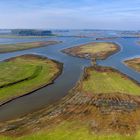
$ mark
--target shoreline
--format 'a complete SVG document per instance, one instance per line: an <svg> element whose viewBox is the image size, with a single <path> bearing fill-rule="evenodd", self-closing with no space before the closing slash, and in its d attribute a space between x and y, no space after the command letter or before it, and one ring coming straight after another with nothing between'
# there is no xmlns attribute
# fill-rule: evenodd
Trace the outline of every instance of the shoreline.
<svg viewBox="0 0 140 140"><path fill-rule="evenodd" d="M106 66L102 66L98 65L96 67L94 66L85 67L83 71L83 73L82 77L78 80L76 84L69 92L72 93L70 92L75 92L75 89L77 92L77 88L78 88L80 83L86 79L88 75L87 71L88 69L97 70L98 72L109 71L115 72L122 76L122 77L126 78L134 83L139 86L140 86L140 83L134 79L128 76L127 74L123 73L116 69L111 67ZM136 97L139 97L140 99L140 95L135 95L127 94L125 92L124 96L125 95ZM123 93L120 93L120 96L122 94L123 96ZM97 94L95 92L95 94L93 96ZM97 93L100 94L102 93Z"/></svg>
<svg viewBox="0 0 140 140"><path fill-rule="evenodd" d="M73 52L72 53L68 51L70 50L68 49L73 49L71 48L75 49L77 47L81 47L87 45L91 45L93 43L98 43L96 42L90 42L92 43L88 43L76 46L72 47L62 50L61 51L61 52L66 54L70 56L82 58L90 60L92 60L92 59L91 55L90 57L85 57L84 54L80 55L78 55ZM112 45L113 43L116 47L116 50L112 52L110 52L105 55L104 54L104 58L100 58L96 60L104 60L111 56L111 55L115 54L121 50L121 48L118 44L113 42ZM110 42L101 42L104 43L112 43Z"/></svg>
<svg viewBox="0 0 140 140"><path fill-rule="evenodd" d="M22 123L20 124L20 120L21 122L21 123L23 118L25 119L25 122L23 121L23 123L25 123L26 126L26 121L27 121L27 127L29 125L30 128L30 125L32 125L33 124L34 127L32 128L35 129L35 131L29 130L29 132L27 132L26 131L24 132L24 130L23 130L23 133L21 133L21 135L25 136L26 134L27 133L28 136L28 133L30 133L30 131L32 131L31 135L34 135L36 132L39 132L39 130L45 129L43 127L46 127L47 130L53 128L54 129L55 127L57 127L57 122L55 122L55 117L54 117L58 113L59 114L59 108L61 110L61 107L63 107L63 103L68 103L68 105L71 105L70 103L73 103L68 100L71 100L72 101L72 97L74 99L73 96L75 96L76 94L79 94L78 92L76 93L72 92L72 90L74 91L74 88L79 84L80 81L82 81L84 78L86 78L87 73L86 73L86 70L87 68L91 68L92 69L94 68L95 69L96 68L99 72L102 72L104 69L108 68L110 71L119 73L122 77L126 77L126 80L132 80L134 83L137 84L138 86L140 86L140 83L132 78L130 77L127 74L123 73L120 71L114 68L111 67L107 67L107 66L98 66L98 65L96 67L90 66L90 67L86 67L84 69L83 75L81 76L80 80L78 80L78 82L76 84L73 89L73 88L68 92L68 94L58 101L56 103L50 104L47 107L44 107L42 109L38 110L28 113L28 114L17 119L12 119L11 122L10 121L8 123L7 122L4 124L4 122L2 123L5 129L8 128L10 129L4 132L1 132L1 130L2 128L0 129L0 133L4 133L4 135L9 136L10 133L12 137L12 135L15 135L15 137L14 138L16 139L16 134L17 134L17 138L19 136L20 137L20 132L18 132L18 128L16 128L16 126L19 127L19 131L22 131L20 128L22 128L22 125L23 125L23 129L24 129L25 126ZM129 101L134 101L134 103L138 103L138 108L135 108L138 109L138 113L140 108L140 96L139 95L123 94L123 93L119 93L118 94L114 92L114 93L109 94L107 96L109 96L111 98L113 94L118 99L121 100L121 98L123 98L124 97L124 100L128 99L129 98L130 100L128 100L128 102L131 104L131 102L129 102ZM40 115L40 117L44 118L43 117L49 116L50 115L50 118L52 117L54 117L54 120L52 119L52 124L50 126L46 126L50 124L48 123L45 124L45 121L44 124L43 124L41 129L39 129L36 131L36 129L35 128L38 128L41 127L38 123L40 120L38 121L38 117ZM134 130L132 129L130 133L126 133L129 132L129 130L124 132L124 134L123 133L121 133L122 136L125 136L126 135L132 136L135 135L135 133L139 131L139 129L137 127L135 131L135 126L134 126ZM99 97L99 101L102 98L104 99L105 96L102 93L99 93L92 96L96 96L94 98L98 98ZM80 104L79 108L78 109L81 111L83 109L83 113L85 111L85 108L84 108L84 99L83 102L82 102L83 104ZM72 119L74 117L73 115L72 112L68 112L68 114L70 114L70 117L72 116ZM81 94L80 94L81 96L79 96L80 97L80 99L83 99L81 97L83 95L81 91ZM114 133L108 133L111 134L113 136L114 134L116 134L114 129ZM77 104L78 104L78 102L75 102L75 105L79 106ZM102 130L101 130L101 133L99 132L99 134L101 134L101 135L105 133L102 133ZM124 120L122 120L122 123L126 121L124 121L126 119L124 118ZM19 124L17 123L17 126L15 122L17 120L17 122L19 122ZM127 114L129 119L130 118L131 121L131 117L129 117L129 115ZM115 124L117 124L117 127L119 125L119 122ZM83 120L80 117L79 120ZM125 111L121 113L126 113ZM48 132L46 131L46 136ZM76 114L78 116L79 114L78 113ZM66 107L67 107L67 104L66 104ZM61 107L58 107L58 106L61 106ZM130 115L131 115L131 112L130 112ZM133 113L132 114L135 117ZM60 114L60 115L63 115L63 114ZM64 117L65 117L65 114L64 114ZM28 121L28 118L30 118ZM61 118L60 118L60 121L61 121ZM69 118L68 118L68 121L69 121ZM59 124L59 121L58 121L58 124ZM139 126L139 123L137 124ZM121 127L121 124L120 124L120 127ZM5 127L7 125L8 127ZM15 128L14 128L14 125L15 125ZM131 125L130 125L130 128L131 128ZM93 133L94 131L91 131ZM97 135L98 135L98 132L97 132ZM46 111L47 113L44 112ZM74 119L77 121L75 118ZM77 57L76 55L75 57ZM104 111L103 109L102 111ZM31 121L30 119L32 119ZM27 129L25 128L25 130ZM15 134L13 132L15 132ZM22 95L25 96L25 95ZM65 113L65 110L64 113ZM126 112L129 113L129 112ZM129 127L129 124L128 124ZM25 135L24 135L25 132ZM81 109L80 108L81 107ZM80 112L82 114L81 112ZM1 124L0 125L1 126ZM96 131L96 129L95 130ZM96 132L95 133L96 134ZM18 134L19 133L19 135Z"/></svg>
<svg viewBox="0 0 140 140"><path fill-rule="evenodd" d="M38 88L35 89L30 92L28 92L22 95L12 97L6 100L2 101L0 101L0 107L14 100L19 98L33 93L38 90L42 88L53 84L58 77L62 74L63 70L63 63L57 61L52 59L47 59L49 58L39 55L30 54L26 54L18 56L10 58L9 58L1 62L7 62L15 59L20 57L24 57L29 56L27 57L34 56L38 58L49 60L50 60L55 63L56 63L57 67L59 71L49 80L48 84L44 84Z"/></svg>

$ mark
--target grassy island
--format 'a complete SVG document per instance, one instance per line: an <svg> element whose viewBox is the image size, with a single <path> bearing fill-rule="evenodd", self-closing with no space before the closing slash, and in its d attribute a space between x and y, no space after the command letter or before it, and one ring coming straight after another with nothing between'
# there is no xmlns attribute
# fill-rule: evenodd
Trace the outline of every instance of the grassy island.
<svg viewBox="0 0 140 140"><path fill-rule="evenodd" d="M133 81L135 80L130 80L130 78L116 70L115 69L102 67L96 66L98 67L94 67L86 68L85 71L85 77L81 83L80 86L82 92L87 93L93 94L100 93L104 94L115 93L123 93L133 95L140 95L140 85L135 82Z"/></svg>
<svg viewBox="0 0 140 140"><path fill-rule="evenodd" d="M112 40L120 38L118 37L98 37L100 38L96 38L96 40Z"/></svg>
<svg viewBox="0 0 140 140"><path fill-rule="evenodd" d="M47 58L35 55L24 55L22 56L18 56L14 58L9 59L2 62L0 62L0 101L1 105L2 103L18 96L19 96L30 93L31 92L48 84L52 83L52 82L60 73L62 69L62 65L52 60L47 59Z"/></svg>
<svg viewBox="0 0 140 140"><path fill-rule="evenodd" d="M55 41L40 41L38 42L33 42L23 43L9 44L0 44L0 53L4 53L16 51L25 50L35 48L44 47L49 45L53 45L61 42Z"/></svg>
<svg viewBox="0 0 140 140"><path fill-rule="evenodd" d="M136 71L140 72L140 58L135 58L133 59L132 59L124 61L125 64Z"/></svg>
<svg viewBox="0 0 140 140"><path fill-rule="evenodd" d="M119 51L120 49L120 48L117 44L113 43L105 42L95 42L91 43L78 46L72 47L73 48L64 49L62 52L66 53L70 55L75 56L86 58L93 59L93 58L98 59L105 59L111 55Z"/></svg>

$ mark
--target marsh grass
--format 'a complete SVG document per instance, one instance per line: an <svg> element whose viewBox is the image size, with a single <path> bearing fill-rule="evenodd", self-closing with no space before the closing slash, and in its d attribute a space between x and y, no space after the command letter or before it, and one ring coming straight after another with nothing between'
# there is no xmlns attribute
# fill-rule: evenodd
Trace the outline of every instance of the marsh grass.
<svg viewBox="0 0 140 140"><path fill-rule="evenodd" d="M23 55L25 56L20 56L16 58L6 61L0 63L0 100L2 101L21 95L26 94L32 91L50 83L51 83L56 76L60 71L58 64L53 61L48 59L44 59L40 57L38 57L34 55Z"/></svg>
<svg viewBox="0 0 140 140"><path fill-rule="evenodd" d="M16 51L25 50L29 49L42 47L50 45L53 45L59 43L58 41L46 41L42 42L40 41L38 42L31 42L23 43L9 44L0 44L0 53L3 53Z"/></svg>
<svg viewBox="0 0 140 140"><path fill-rule="evenodd" d="M135 58L133 59L132 59L124 61L125 64L136 71L140 72L140 58Z"/></svg>
<svg viewBox="0 0 140 140"><path fill-rule="evenodd" d="M106 58L120 50L120 46L114 43L106 42L95 42L91 43L85 44L78 46L77 46L70 48L62 50L62 52L67 53L67 54L75 56L80 57L91 59L95 58L98 59L106 59Z"/></svg>
<svg viewBox="0 0 140 140"><path fill-rule="evenodd" d="M117 93L123 93L133 95L140 95L140 86L135 82L126 76L122 74L119 72L113 70L113 68L111 71L111 68L100 68L103 70L99 70L98 68L87 68L86 70L85 68L85 73L88 75L86 79L83 80L83 82L81 82L81 91L87 93L91 93L95 94L98 93L107 94L116 92Z"/></svg>

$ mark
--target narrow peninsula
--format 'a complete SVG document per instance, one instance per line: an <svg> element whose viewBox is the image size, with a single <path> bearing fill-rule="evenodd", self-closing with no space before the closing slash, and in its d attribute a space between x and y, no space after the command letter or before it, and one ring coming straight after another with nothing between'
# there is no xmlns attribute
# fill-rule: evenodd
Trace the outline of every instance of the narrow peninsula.
<svg viewBox="0 0 140 140"><path fill-rule="evenodd" d="M39 41L37 42L31 42L23 43L9 44L0 44L0 53L5 53L17 51L25 50L34 48L45 47L50 45L54 45L60 43L60 41Z"/></svg>

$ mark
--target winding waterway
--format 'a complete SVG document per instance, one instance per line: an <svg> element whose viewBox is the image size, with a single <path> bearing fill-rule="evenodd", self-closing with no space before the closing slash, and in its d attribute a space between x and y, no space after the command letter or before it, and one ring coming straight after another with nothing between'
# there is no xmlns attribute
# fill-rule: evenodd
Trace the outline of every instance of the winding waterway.
<svg viewBox="0 0 140 140"><path fill-rule="evenodd" d="M0 59L1 61L5 59L13 57L24 54L30 54L32 53L45 56L63 63L64 64L64 68L62 74L55 80L54 84L48 86L38 90L26 96L21 97L7 103L0 107L0 121L3 121L15 118L21 116L22 116L28 113L39 109L46 106L51 103L55 102L63 97L68 94L68 92L76 83L79 79L82 74L83 70L84 67L90 65L90 61L85 59L73 57L62 53L61 50L65 48L73 47L73 46L91 42L95 41L94 38L80 38L70 37L66 38L62 37L51 37L53 38L37 39L0 39L0 43L10 43L25 42L43 40L58 40L63 41L63 43L40 48L32 49L28 50L9 53L3 54L0 55ZM140 74L129 68L122 63L122 61L131 57L138 57L140 54L140 45L139 45L135 43L139 40L133 38L125 39L120 39L113 40L111 41L118 43L121 47L121 51L112 56L107 59L102 61L98 61L98 64L106 66L110 66L115 68L126 74L139 82L140 82Z"/></svg>

